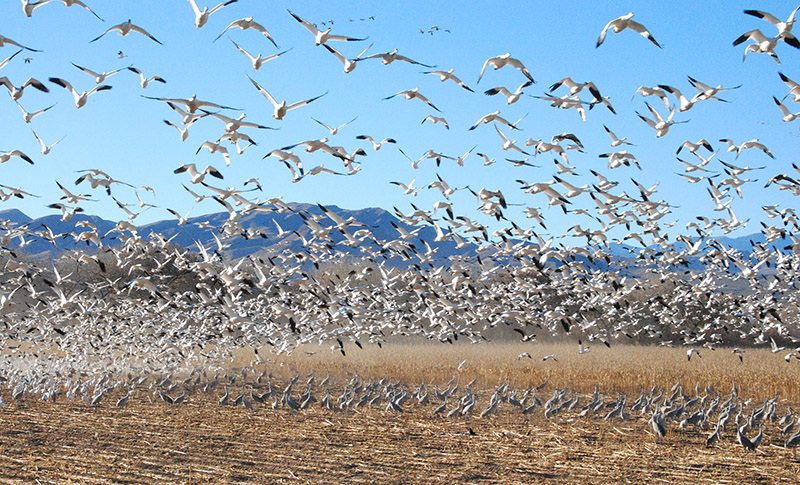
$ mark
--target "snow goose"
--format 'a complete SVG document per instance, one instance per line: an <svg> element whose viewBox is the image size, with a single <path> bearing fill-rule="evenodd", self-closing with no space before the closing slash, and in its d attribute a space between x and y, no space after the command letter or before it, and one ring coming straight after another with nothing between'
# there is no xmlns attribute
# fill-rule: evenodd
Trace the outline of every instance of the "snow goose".
<svg viewBox="0 0 800 485"><path fill-rule="evenodd" d="M141 70L133 67L127 67L128 70L135 73L139 75L140 79L140 86L142 89L146 89L148 85L152 82L158 82L166 84L166 81L162 78L158 76L153 76L148 78L144 76Z"/></svg>
<svg viewBox="0 0 800 485"><path fill-rule="evenodd" d="M783 115L782 122L790 122L800 118L800 112L796 113L792 113L783 103L773 96L774 101L781 111Z"/></svg>
<svg viewBox="0 0 800 485"><path fill-rule="evenodd" d="M222 180L223 178L222 174L212 166L206 166L202 172L198 172L195 163L191 163L189 164L185 164L174 170L174 173L179 174L177 173L187 172L191 178L190 182L193 184L198 184L202 182L207 174Z"/></svg>
<svg viewBox="0 0 800 485"><path fill-rule="evenodd" d="M239 51L247 57L251 62L254 70L259 70L264 63L277 58L288 52L290 49L285 50L276 54L266 57L262 57L260 52L257 56L254 56L247 51L236 43L233 40L229 39Z"/></svg>
<svg viewBox="0 0 800 485"><path fill-rule="evenodd" d="M530 81L526 81L517 88L515 92L510 92L507 88L503 87L498 87L487 90L483 93L489 96L493 96L499 94L504 95L507 99L507 105L513 104L519 100L523 94L522 90L532 84Z"/></svg>
<svg viewBox="0 0 800 485"><path fill-rule="evenodd" d="M507 65L511 66L519 70L530 82L535 83L535 82L527 68L518 59L512 58L510 53L505 54L490 58L486 60L481 70L477 83L479 83L485 71L486 67L490 65L493 66L494 70L498 70Z"/></svg>
<svg viewBox="0 0 800 485"><path fill-rule="evenodd" d="M427 65L411 59L405 56L398 54L398 49L393 49L392 51L385 53L381 53L373 54L364 58L367 59L380 58L383 65L388 65L395 61L403 61L411 64L418 65L428 68L433 68L436 66Z"/></svg>
<svg viewBox="0 0 800 485"><path fill-rule="evenodd" d="M356 117L345 123L336 127L331 127L324 123L312 117L311 119L320 125L324 127L329 131L331 136L335 136L338 132L346 126L355 121L359 117Z"/></svg>
<svg viewBox="0 0 800 485"><path fill-rule="evenodd" d="M231 22L212 42L216 42L225 32L234 27L243 30L252 29L264 35L276 48L278 47L271 35L262 25L255 21L253 17L248 17Z"/></svg>
<svg viewBox="0 0 800 485"><path fill-rule="evenodd" d="M188 0L195 14L195 26L199 28L203 27L207 22L210 16L224 7L237 2L239 0L227 0L210 9L207 5L201 10L198 6L195 0Z"/></svg>
<svg viewBox="0 0 800 485"><path fill-rule="evenodd" d="M115 69L115 70L108 72L99 73L72 63L72 65L78 69L94 78L95 84L101 84L109 77L126 69L126 68Z"/></svg>
<svg viewBox="0 0 800 485"><path fill-rule="evenodd" d="M113 31L118 31L120 36L127 36L131 32L136 32L146 36L157 43L163 45L162 43L144 29L132 23L131 18L126 21L111 27L100 35L90 41L90 43L95 42L107 34Z"/></svg>
<svg viewBox="0 0 800 485"><path fill-rule="evenodd" d="M389 96L382 99L387 100L393 98L397 96L404 96L408 100L415 99L419 99L438 112L442 112L438 108L423 95L419 92L419 88L414 88L410 90L401 91L390 96Z"/></svg>
<svg viewBox="0 0 800 485"><path fill-rule="evenodd" d="M48 146L34 130L31 130L34 135L39 143L41 147L41 152L43 156L49 154L53 147L54 147L65 138L63 137L57 141L52 144Z"/></svg>
<svg viewBox="0 0 800 485"><path fill-rule="evenodd" d="M45 112L54 107L57 103L50 106L46 108L30 113L25 110L19 103L15 101L15 102L22 112L25 123L29 123L37 116Z"/></svg>
<svg viewBox="0 0 800 485"><path fill-rule="evenodd" d="M451 69L447 71L436 70L438 71L427 71L422 74L431 74L439 76L441 82L446 82L444 81L450 80L454 82L463 88L471 92L475 92L470 88L461 80L453 74L454 70L455 69Z"/></svg>
<svg viewBox="0 0 800 485"><path fill-rule="evenodd" d="M43 92L49 92L49 89L42 83L34 78L30 78L21 86L19 88L15 87L7 77L0 77L0 84L6 87L10 94L11 99L15 101L21 98L26 87L31 86Z"/></svg>
<svg viewBox="0 0 800 485"><path fill-rule="evenodd" d="M325 48L339 60L343 64L344 68L344 73L347 74L351 72L355 69L357 65L357 61L364 59L362 56L371 48L373 44L371 44L367 47L357 56L353 59L349 59L344 56L341 52L334 48L326 44L323 44Z"/></svg>
<svg viewBox="0 0 800 485"><path fill-rule="evenodd" d="M330 35L331 27L324 31L318 30L315 26L299 17L290 11L288 11L291 16L314 35L316 45L318 46L325 43L330 40L339 41L362 41L367 39L365 38L355 38L338 35Z"/></svg>
<svg viewBox="0 0 800 485"><path fill-rule="evenodd" d="M78 93L72 86L72 85L63 79L51 77L49 81L62 87L71 92L74 98L76 108L81 108L86 104L89 96L100 91L109 90L113 87L109 85L98 85L88 92L84 91L82 93Z"/></svg>
<svg viewBox="0 0 800 485"><path fill-rule="evenodd" d="M277 120L282 120L285 115L291 110L304 106L314 101L327 94L327 91L321 95L305 100L296 102L290 105L284 100L279 103L274 99L270 93L247 75L248 78L261 94L268 99L274 108L273 117Z"/></svg>
<svg viewBox="0 0 800 485"><path fill-rule="evenodd" d="M634 14L631 12L609 22L604 28L597 40L596 47L599 47L604 41L607 33L611 28L613 33L619 33L626 29L631 29L646 38L658 47L661 48L661 46L654 38L648 30L641 24L632 20Z"/></svg>

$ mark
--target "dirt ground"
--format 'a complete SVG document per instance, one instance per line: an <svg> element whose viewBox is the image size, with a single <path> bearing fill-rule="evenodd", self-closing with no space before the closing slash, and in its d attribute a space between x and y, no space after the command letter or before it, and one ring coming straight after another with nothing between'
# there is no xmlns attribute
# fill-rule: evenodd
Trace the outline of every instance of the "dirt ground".
<svg viewBox="0 0 800 485"><path fill-rule="evenodd" d="M401 414L384 411L382 407L342 413L315 408L305 411L275 410L261 406L250 412L242 407L219 406L214 395L195 394L183 405L175 406L160 402L135 401L122 410L108 402L95 408L68 399L48 404L32 398L7 403L0 411L0 480L4 483L296 483L448 483L475 482L498 483L658 482L671 483L798 483L800 465L782 445L777 425L770 425L756 454L746 453L735 441L735 432L730 428L719 445L707 450L703 432L673 430L658 443L647 431L647 417L635 416L630 421L576 420L574 415L547 420L541 413L528 417L508 409L489 419L431 417L432 406L410 406Z"/></svg>
<svg viewBox="0 0 800 485"><path fill-rule="evenodd" d="M274 356L250 371L245 386L239 378L230 388L231 399L251 386L263 394L266 384L255 384L256 373L269 369L279 390L295 372L305 376L297 384L302 390L309 372L316 371L315 398L323 398L319 383L329 372L333 383L326 385L335 400L356 370L364 380L389 376L393 383L401 379L410 393L422 380L443 390L448 379L458 373L462 387L474 377L478 403L474 417L445 418L431 415L437 404L405 403L403 413L385 411L385 404L343 412L321 409L318 403L303 412L257 404L252 412L242 406L218 405L222 385L208 393L191 389L182 405L170 405L155 397L149 383L139 386L125 409L114 405L126 391L120 386L95 407L60 396L56 402L44 402L34 393L13 401L7 388L1 391L6 404L0 408L0 483L441 483L483 482L488 483L799 483L800 464L784 446L777 423L766 422L763 441L755 454L745 452L735 439L735 424L729 424L720 442L710 449L704 446L709 429L679 431L677 422L670 422L667 437L657 441L649 431L648 416L633 412L630 421L577 418L579 408L547 419L540 409L529 416L507 403L501 403L495 416L478 418L493 389L505 381L520 391L549 379L549 386L536 393L544 402L556 388L568 386L580 392L584 405L596 384L609 401L618 392L628 393L628 409L643 387L647 391L654 383L667 391L680 377L685 394L694 395L712 384L725 399L735 382L743 400L751 400L747 413L780 392L778 415L785 414L790 404L798 409L797 367L768 351L748 350L743 363L729 350L704 351L704 358L687 361L684 349L594 346L591 353L578 356L572 345L514 346L406 346L350 352L346 358L334 351L298 352L290 356ZM254 355L250 352L230 365L240 366ZM549 352L558 355L558 362L540 360ZM528 349L534 358L517 356Z"/></svg>

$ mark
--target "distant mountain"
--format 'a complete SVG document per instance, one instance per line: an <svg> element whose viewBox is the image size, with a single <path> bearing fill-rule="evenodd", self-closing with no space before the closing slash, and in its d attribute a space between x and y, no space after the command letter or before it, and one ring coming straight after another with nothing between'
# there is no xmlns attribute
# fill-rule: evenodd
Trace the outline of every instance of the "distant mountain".
<svg viewBox="0 0 800 485"><path fill-rule="evenodd" d="M318 218L320 226L330 228L329 234L334 243L340 243L347 238L336 229L336 223L328 218L317 204L289 203L290 211L258 211L245 214L236 222L248 234L247 238L242 237L232 238L228 241L230 245L225 252L229 257L236 258L252 254L275 253L288 248L296 252L302 249L303 239L310 240L312 236L311 231L300 214ZM77 241L70 233L77 235L92 230L88 223L96 227L103 245L115 245L120 232L112 231L118 224L95 216L77 214L68 221L61 221L59 214L32 219L20 211L12 209L0 212L0 220L4 219L14 227L25 225L32 231L45 231L49 229L57 238L58 248L44 238L26 236L24 251L32 255L44 256L51 253L74 249L87 243ZM347 230L350 235L363 228L367 228L378 241L393 241L399 238L399 233L392 224L397 225L416 235L406 241L423 253L427 250L422 240L426 241L436 253L434 260L442 261L451 256L475 251L477 246L471 243L458 250L452 239L441 242L434 242L436 235L431 226L407 226L386 210L375 208L348 210L331 205L325 207L346 221L352 217L353 223ZM176 244L188 249L196 250L196 241L207 247L217 248L215 236L221 239L220 230L228 219L227 211L190 218L185 225L179 225L177 219L164 220L136 227L141 238L147 239L151 233L159 233ZM379 247L368 239L357 246L379 251ZM20 240L15 238L10 247L20 248ZM361 251L358 247L350 247L349 251L356 255ZM345 244L339 244L338 249L347 248ZM290 235L278 237L281 231Z"/></svg>
<svg viewBox="0 0 800 485"><path fill-rule="evenodd" d="M294 252L302 251L303 241L312 239L311 230L300 214L316 218L323 228L329 228L329 234L339 250L345 250L355 256L363 254L362 250L381 251L370 238L355 246L341 245L347 238L336 229L336 223L326 216L318 205L304 203L288 203L290 210L256 211L245 214L235 222L249 236L232 238L227 241L230 245L224 252L233 259L249 255L275 254L287 248ZM400 239L400 233L393 225L399 226L414 235L405 240L417 251L423 253L427 251L424 241L436 252L432 260L440 263L454 255L473 253L480 247L468 237L460 235L465 244L459 249L451 237L442 242L434 242L437 232L429 225L411 226L404 224L392 213L380 208L349 210L330 205L325 207L345 220L354 221L347 231L351 236L361 229L367 228L378 242L390 242ZM119 232L115 231L117 223L93 216L78 213L68 221L62 221L58 214L33 219L16 209L0 211L0 220L5 220L10 227L26 226L30 231L45 231L49 229L57 239L57 247L45 238L25 236L24 250L27 254L42 256L86 246L86 242L77 242L75 235L92 230L89 224L95 226L104 246L116 245ZM185 249L196 250L197 241L208 248L217 248L216 236L221 240L220 230L229 218L227 211L189 218L186 224L180 225L177 219L164 220L136 227L139 235L146 239L153 233L159 233ZM715 239L748 255L753 249L750 241L762 244L765 240L761 232L736 238L721 237ZM611 243L610 252L615 259L630 259L636 246ZM772 246L782 248L790 242L781 239ZM13 239L10 248L21 248L20 239ZM419 260L409 256L408 264L413 264ZM439 224L446 232L447 224L443 222ZM279 238L281 232L289 234ZM402 267L403 261L394 263ZM597 265L605 266L600 260Z"/></svg>

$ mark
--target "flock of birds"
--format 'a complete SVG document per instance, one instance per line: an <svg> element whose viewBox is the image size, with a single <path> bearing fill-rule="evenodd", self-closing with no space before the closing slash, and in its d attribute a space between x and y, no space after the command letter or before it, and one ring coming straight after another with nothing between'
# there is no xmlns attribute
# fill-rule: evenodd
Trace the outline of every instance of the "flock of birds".
<svg viewBox="0 0 800 485"><path fill-rule="evenodd" d="M575 134L566 132L547 139L515 140L524 120L508 121L498 110L480 117L468 130L493 125L499 148L515 167L531 166L534 155L552 154L554 174L547 180L518 180L520 195L540 198L570 217L586 217L586 223L572 225L566 235L586 242L573 248L549 237L542 208L525 203L526 225L508 219L507 194L492 188L454 187L441 176L423 185L392 180L409 198L427 189L442 194L431 210L396 211L396 238L378 238L368 226L321 204L310 208L274 198L251 199L263 189L255 176L241 187L219 188L212 179L224 180L224 169L187 163L173 170L195 201L214 200L229 215L210 240L182 249L157 232L144 238L134 223L139 214L154 207L145 194L153 190L113 178L106 169L85 169L73 185L103 191L125 215L109 233L101 233L90 220L79 220L75 231L55 234L50 227L4 222L1 234L4 275L0 297L3 347L0 372L15 396L32 391L53 398L62 388L97 405L104 394L118 385L141 387L150 375L191 373L182 387L193 390L207 376L196 369L200 362L226 363L233 349L247 346L288 353L301 344L318 343L344 355L351 345L382 344L396 336L416 336L452 343L460 338L480 343L489 329L506 327L530 343L539 335L574 336L611 346L620 339L688 346L687 358L730 342L771 345L773 352L785 351L787 363L800 357L794 321L798 300L794 282L800 265L800 228L795 210L766 204L762 211L773 224L760 223L764 242L753 242L749 253L724 245L715 236L747 227L731 207L752 180L749 173L767 168L740 165L739 155L774 159L769 147L758 140L685 141L676 148L686 182L707 185L709 209L721 217L697 216L671 243L674 222L667 222L674 206L657 198L658 183L648 188L634 180L635 192L620 192L611 171L640 165L626 138L605 127L612 150L598 155L608 162L608 171L591 170L595 183L579 186L569 181L578 168L570 165L569 153L588 150ZM735 390L725 402L713 389L690 398L677 387L669 393L645 392L626 412L626 396L607 403L596 391L580 415L609 411L608 419L637 411L650 414L654 431L660 436L670 418L703 427L717 411L716 440L735 413L740 443L754 450L761 438L747 439L747 431L776 416L777 400L770 400L747 416ZM294 184L312 176L356 176L366 155L392 146L416 168L423 162L460 166L474 162L477 145L460 157L429 150L418 158L407 155L393 138L355 137L364 145L353 150L334 145L333 138L357 119L334 127L313 118L330 136L268 150L263 157L286 167ZM229 165L257 142L246 131L277 128L245 120L245 111L193 97L144 96L148 103L163 103L176 118L163 121L185 142L194 123L221 123L221 138L198 146ZM402 384L354 377L337 401L328 392L319 404L328 407L386 403L387 410L400 412L406 401L441 401L437 414L471 414L477 403L471 386L430 393L424 383L409 393ZM109 79L121 72L134 72L144 90L167 81L131 66L102 73L74 64L95 86L87 92L59 76L45 80L0 78L28 124L47 114L54 104L29 113L20 102L30 88L48 93L53 86L69 91L78 110L95 96L111 96ZM633 96L659 98L638 116L660 139L676 124L675 115L721 99L720 94L740 86L712 86L689 76L692 96L670 85L641 86ZM371 44L352 59L334 46L368 41L334 32L333 22L312 23L291 11L287 14L351 74L359 62L402 62L428 69L423 73L472 93L474 89L452 70L437 69L394 51L367 55ZM579 82L567 77L553 83L545 96L532 96L557 108L574 110L583 120L597 104L615 114L615 108L594 82ZM762 10L744 11L771 24L768 34L757 28L737 37L733 45L749 42L743 54L767 54L777 62L783 44L800 49L793 31L797 9L784 21ZM526 414L541 405L546 415L579 408L579 397L568 389L559 390L543 405L531 388L520 397L505 384L496 388L483 417L505 404ZM484 91L507 105L520 102L535 77L522 61L508 53L486 59L475 83L499 68L518 72L520 85L514 90L500 86ZM268 84L246 76L272 109L275 123L314 109L310 105L328 92L288 102ZM283 390L223 398L249 407L272 396L273 406L306 407L315 401L310 381L298 401L291 396L297 377ZM274 238L285 242L283 251L232 259L225 252L238 239ZM58 182L62 199L48 205L68 221L85 210L80 205L96 196ZM387 104L410 100L433 111L421 121L451 127L437 106L416 87L385 97ZM598 49L610 33L636 32L661 49L651 32L629 14L608 22L595 42ZM25 246L33 240L51 241L56 252L65 237L83 246L48 260L25 257ZM786 104L800 102L800 84L779 72L789 92L774 99L776 118L788 123L800 118ZM291 214L303 220L298 229L245 227L246 215ZM278 48L266 26L249 17L231 21L216 37L249 28ZM29 17L51 4L82 7L101 21L93 9L79 0L22 0L23 12ZM493 220L492 226L462 213L450 197L466 190L474 196L480 216ZM795 174L774 174L765 186L800 195L800 166ZM92 43L109 34L140 35L162 45L148 30L128 20L104 30ZM198 29L238 0L202 8L188 0ZM0 34L0 45L19 49L0 63L3 70L25 51L35 58L39 51ZM292 49L262 57L229 40L257 71ZM162 399L175 404L185 399L171 397L172 377L150 382ZM307 166L301 158L320 151L341 167ZM31 190L1 185L0 199L36 197ZM33 165L35 158L16 148L0 153L0 164L16 158ZM135 189L136 202L124 202L112 194L124 186ZM734 160L715 162L727 177L717 181L709 166L719 153ZM611 243L625 244L631 256L623 259L612 254ZM61 140L48 144L34 131L43 155L48 155ZM496 163L483 147L476 154L486 166ZM180 225L199 223L167 208ZM456 253L441 258L442 247L455 247ZM800 435L792 434L786 446L797 446ZM577 352L586 354L591 348L581 340ZM744 359L745 350L736 348L732 359Z"/></svg>

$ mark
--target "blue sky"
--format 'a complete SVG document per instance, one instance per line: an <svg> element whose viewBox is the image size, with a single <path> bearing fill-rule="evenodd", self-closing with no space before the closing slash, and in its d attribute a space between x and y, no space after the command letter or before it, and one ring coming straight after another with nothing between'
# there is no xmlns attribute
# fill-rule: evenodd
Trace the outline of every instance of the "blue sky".
<svg viewBox="0 0 800 485"><path fill-rule="evenodd" d="M140 89L137 75L125 70L106 81L114 89L91 96L86 107L76 110L69 92L49 82L49 94L27 89L20 102L29 112L57 103L56 107L26 125L13 101L0 93L0 150L21 149L36 161L33 167L15 158L1 166L0 182L42 196L5 202L0 208L17 208L34 217L55 212L45 207L61 197L56 181L97 200L81 204L86 212L118 221L125 216L102 190L73 185L80 169L99 168L130 185L154 187L156 196L140 191L145 200L158 206L139 215L136 224L171 218L165 207L199 216L222 208L210 199L197 205L181 187L188 177L171 173L183 163L212 164L223 172L225 180L212 182L221 187L238 186L251 177L259 177L265 192L248 194L252 199L282 196L285 201L318 202L352 209L375 206L409 211L411 202L426 210L442 196L435 190L425 190L416 198L406 196L389 181L411 182L423 187L440 175L454 187L501 189L510 203L542 208L551 234L557 235L573 224L596 226L584 215L565 217L559 209L548 209L545 196L522 194L515 179L544 183L554 175L553 155L542 154L530 161L543 168L514 167L502 159L520 154L501 151L499 137L490 124L466 131L480 116L499 109L512 122L527 114L517 133L502 129L522 145L528 138L548 140L557 133L572 132L582 140L587 153L569 152L570 163L582 175L563 177L577 185L594 182L590 168L621 182L617 191L635 192L630 177L647 186L660 182L656 198L678 205L663 222L678 221L677 228L701 214L717 217L704 184L689 185L674 173L682 169L674 152L683 141L707 138L725 162L769 168L741 176L759 179L743 186L744 198L731 205L740 219L762 220L761 205L792 206L791 195L763 186L772 175L790 172L799 144L800 124L783 122L771 98L788 92L777 72L800 81L799 52L783 43L777 47L781 67L766 55L752 54L742 63L743 46L730 45L741 34L756 27L773 36L774 27L741 11L746 8L764 9L784 18L794 6L783 2L649 2L564 2L558 6L541 2L503 2L487 8L484 2L424 2L409 8L405 2L262 2L242 0L215 13L201 30L196 28L188 1L88 1L105 23L78 7L67 8L55 3L39 8L27 19L16 0L0 2L0 34L43 52L21 54L0 72L18 86L28 78L63 77L81 90L94 87L92 79L72 66L71 62L101 72L131 65L168 82ZM191 126L187 142L161 120L179 121L166 104L140 96L187 98L196 93L199 98L243 109L248 120L274 127L278 131L244 130L258 142L226 167L221 155L195 151L206 140L215 140L223 133L223 123L208 117ZM573 110L559 110L528 96L508 107L503 96L486 97L482 91L499 85L514 89L526 79L515 69L488 70L479 84L475 84L485 59L508 52L526 64L537 83L524 92L541 96L552 83L564 77L594 82L616 109L617 116L597 106L583 123ZM322 173L293 184L288 169L274 159L261 160L268 151L298 142L331 136L310 117L336 126L358 116L357 120L331 139L330 143L368 151L358 174L347 178ZM631 98L638 86L672 85L693 96L687 74L707 84L743 87L720 95L731 103L704 101L674 119L692 121L675 126L661 139L634 113L649 114L644 101L665 112L658 98ZM369 38L366 42L330 43L351 58L374 41L368 55L398 49L401 54L445 70L452 69L475 93L421 72L427 69L398 61L386 67L377 60L360 61L354 72L344 75L341 64L286 12L287 8L310 22L334 21L332 33ZM254 54L271 55L279 51L256 31L229 30L216 44L211 42L230 21L251 15L268 29L281 49L293 50L256 71L228 40L228 36ZM610 170L598 155L612 151L603 124L637 145L627 149L636 155L644 170L627 167ZM430 159L415 171L397 149L418 158L428 149L458 157L474 146L499 162L486 168L473 152L462 168L447 160L438 169ZM608 35L600 49L593 46L606 22L630 11L665 48L659 49L632 31ZM329 93L313 103L290 112L283 121L274 120L269 102L255 90L245 75L249 75L276 96L291 102ZM739 143L758 137L775 154L775 161L752 149L736 160L717 139L730 138ZM159 39L163 47L136 33L123 38L112 32L91 45L88 41L129 18ZM452 197L457 213L489 223L476 209L475 198L463 190ZM381 98L415 86L443 111L440 115L416 100ZM344 170L338 161L322 153L304 154L297 149L306 166ZM355 135L395 138L399 144L375 152ZM48 156L40 155L31 127L49 143L65 138ZM113 193L122 202L137 202L132 188L114 187ZM419 121L431 114L447 118L451 130ZM509 208L507 216L523 225L522 205ZM575 207L593 207L587 195L572 199ZM0 49L2 60L17 51L12 45ZM723 173L718 161L707 168ZM743 233L755 232L759 227L752 223ZM440 26L433 35L418 32Z"/></svg>

